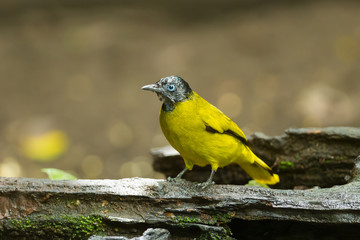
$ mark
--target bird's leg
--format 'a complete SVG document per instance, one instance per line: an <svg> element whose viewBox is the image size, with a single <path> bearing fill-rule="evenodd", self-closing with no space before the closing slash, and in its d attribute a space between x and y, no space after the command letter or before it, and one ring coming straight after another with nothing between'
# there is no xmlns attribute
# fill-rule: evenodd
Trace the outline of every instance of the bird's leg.
<svg viewBox="0 0 360 240"><path fill-rule="evenodd" d="M212 168L211 174L207 181L199 184L197 185L201 187L201 189L204 189L211 185L215 184L215 182L213 180L215 174L215 170L213 169Z"/></svg>
<svg viewBox="0 0 360 240"><path fill-rule="evenodd" d="M181 179L184 174L188 169L186 166L175 178L177 179Z"/></svg>
<svg viewBox="0 0 360 240"><path fill-rule="evenodd" d="M176 182L181 179L184 174L188 169L186 166L175 178L168 177L168 178L167 180L171 182Z"/></svg>

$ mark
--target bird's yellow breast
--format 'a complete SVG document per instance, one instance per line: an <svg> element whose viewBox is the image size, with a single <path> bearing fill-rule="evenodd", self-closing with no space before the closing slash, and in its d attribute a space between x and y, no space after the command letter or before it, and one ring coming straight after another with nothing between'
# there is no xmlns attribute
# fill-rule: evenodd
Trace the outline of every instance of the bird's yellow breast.
<svg viewBox="0 0 360 240"><path fill-rule="evenodd" d="M184 159L187 168L191 170L194 165L204 166L210 164L215 170L219 167L223 167L228 165L238 159L239 155L247 152L245 146L237 139L230 135L210 132L206 130L206 125L203 119L213 119L217 119L219 113L223 115L219 110L202 98L197 93L193 92L187 101L176 103L173 111L167 111L161 110L160 115L160 125L165 136L169 142L181 155ZM229 124L235 124L228 118L224 120L230 121ZM214 121L220 121L220 119Z"/></svg>

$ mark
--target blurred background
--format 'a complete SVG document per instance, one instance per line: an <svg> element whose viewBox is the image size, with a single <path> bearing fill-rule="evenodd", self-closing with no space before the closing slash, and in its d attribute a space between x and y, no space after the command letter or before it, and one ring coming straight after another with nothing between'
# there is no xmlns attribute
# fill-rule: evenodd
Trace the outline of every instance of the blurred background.
<svg viewBox="0 0 360 240"><path fill-rule="evenodd" d="M32 1L6 0L0 2L0 176L46 177L41 168L59 168L74 174L80 178L101 178L146 177L163 178L162 174L153 172L149 148L167 145L158 123L158 115L161 104L155 94L139 90L141 86L155 82L163 77L176 74L188 81L194 90L229 116L249 135L255 132L262 132L268 135L282 135L285 129L292 127L360 126L360 2L356 1L187 1Z"/></svg>

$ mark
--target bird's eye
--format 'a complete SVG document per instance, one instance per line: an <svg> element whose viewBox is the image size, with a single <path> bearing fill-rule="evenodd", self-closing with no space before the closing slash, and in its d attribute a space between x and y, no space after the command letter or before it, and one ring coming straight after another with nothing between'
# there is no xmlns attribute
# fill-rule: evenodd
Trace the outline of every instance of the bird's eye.
<svg viewBox="0 0 360 240"><path fill-rule="evenodd" d="M172 92L173 91L175 91L175 85L173 84L169 84L167 88L168 88L168 90Z"/></svg>

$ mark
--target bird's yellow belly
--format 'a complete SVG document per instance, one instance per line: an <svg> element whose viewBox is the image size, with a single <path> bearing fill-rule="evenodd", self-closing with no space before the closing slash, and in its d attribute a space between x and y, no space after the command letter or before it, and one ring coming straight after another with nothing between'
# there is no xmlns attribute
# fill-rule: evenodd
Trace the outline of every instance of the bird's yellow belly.
<svg viewBox="0 0 360 240"><path fill-rule="evenodd" d="M244 146L240 141L233 137L225 134L213 133L206 131L205 126L201 119L194 114L194 112L190 105L188 109L183 109L187 106L178 106L171 112L161 112L160 117L160 122L163 133L169 142L182 156L188 169L192 169L193 165L205 166L210 164L215 170L219 167L227 166L239 158L239 154L246 150Z"/></svg>

